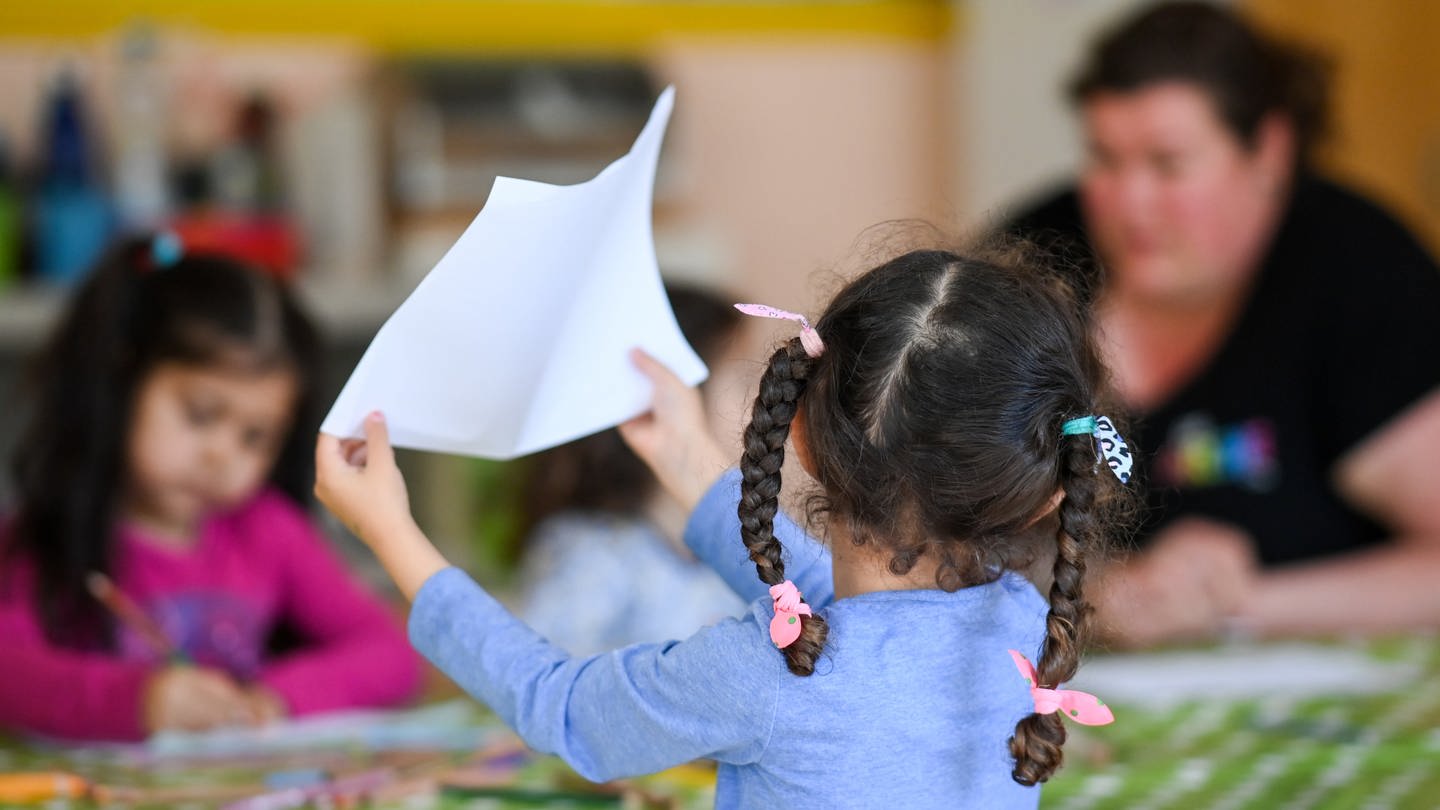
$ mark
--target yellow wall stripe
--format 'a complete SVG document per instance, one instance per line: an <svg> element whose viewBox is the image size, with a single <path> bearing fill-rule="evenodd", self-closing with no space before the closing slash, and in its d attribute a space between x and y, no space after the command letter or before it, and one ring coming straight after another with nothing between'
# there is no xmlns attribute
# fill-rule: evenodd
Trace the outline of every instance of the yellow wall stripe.
<svg viewBox="0 0 1440 810"><path fill-rule="evenodd" d="M952 3L939 0L820 0L800 2L611 0L209 0L133 0L129 2L62 0L0 2L0 37L76 40L107 34L141 19L163 26L186 26L239 36L320 36L358 40L386 53L476 52L577 54L619 54L643 51L656 40L670 35L836 35L933 41L947 37L953 22Z"/></svg>

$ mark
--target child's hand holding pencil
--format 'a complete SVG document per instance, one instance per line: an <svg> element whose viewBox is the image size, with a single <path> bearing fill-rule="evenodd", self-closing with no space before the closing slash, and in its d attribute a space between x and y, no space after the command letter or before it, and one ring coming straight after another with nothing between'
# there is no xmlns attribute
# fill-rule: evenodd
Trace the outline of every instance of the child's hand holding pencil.
<svg viewBox="0 0 1440 810"><path fill-rule="evenodd" d="M264 722L258 708L247 691L226 674L218 670L187 665L170 665L154 673L147 683L142 708L145 727L151 732L170 730L197 731L231 725L248 725Z"/></svg>
<svg viewBox="0 0 1440 810"><path fill-rule="evenodd" d="M119 622L150 644L169 664L151 675L145 687L141 708L144 727L150 732L169 730L197 731L229 725L254 725L278 719L286 714L283 701L264 686L243 686L221 670L194 666L187 654L170 640L161 627L103 573L93 572L87 578L87 586L91 594L109 610Z"/></svg>

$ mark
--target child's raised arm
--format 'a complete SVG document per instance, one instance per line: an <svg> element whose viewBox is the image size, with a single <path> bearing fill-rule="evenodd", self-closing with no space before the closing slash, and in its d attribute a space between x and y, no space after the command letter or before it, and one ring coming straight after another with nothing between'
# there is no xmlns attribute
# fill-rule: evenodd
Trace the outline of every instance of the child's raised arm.
<svg viewBox="0 0 1440 810"><path fill-rule="evenodd" d="M684 529L684 542L692 551L724 580L737 595L748 602L768 595L768 587L758 578L756 568L741 540L741 529L737 508L740 498L741 480L740 471L732 468L715 481L692 512ZM791 579L812 607L820 609L834 600L833 566L830 550L818 540L812 537L783 511L778 511L774 519L774 532L785 548L786 576Z"/></svg>
<svg viewBox="0 0 1440 810"><path fill-rule="evenodd" d="M409 636L418 649L471 694L487 703L535 749L558 754L582 775L596 781L654 771L702 756L734 763L755 762L764 751L777 704L784 659L775 655L758 622L726 621L705 629L690 641L636 646L586 659L573 659L523 625L458 569L451 569L414 523L382 418L374 413L365 422L366 440L362 443L321 435L317 445L317 497L366 542L413 604Z"/></svg>
<svg viewBox="0 0 1440 810"><path fill-rule="evenodd" d="M362 442L321 434L317 441L315 493L318 499L370 547L405 596L412 600L427 578L450 565L417 526L411 514L404 480L396 464L383 416L376 411L367 417L364 424L366 439Z"/></svg>
<svg viewBox="0 0 1440 810"><path fill-rule="evenodd" d="M637 367L653 384L652 405L650 411L620 425L619 432L629 446L650 468L663 487L677 499L688 513L694 510L705 493L725 469L732 464L711 434L702 399L698 390L687 385L665 366L640 349L633 349L631 358Z"/></svg>
<svg viewBox="0 0 1440 810"><path fill-rule="evenodd" d="M741 540L739 520L736 509L740 497L739 474L724 474L733 464L712 437L699 391L684 384L674 373L638 348L632 353L635 364L654 384L652 410L620 426L621 436L690 514L685 531L685 544L747 602L768 595L768 587L757 578L755 569ZM787 550L787 572L812 606L823 606L833 600L833 575L829 551L782 512L776 514L774 529Z"/></svg>

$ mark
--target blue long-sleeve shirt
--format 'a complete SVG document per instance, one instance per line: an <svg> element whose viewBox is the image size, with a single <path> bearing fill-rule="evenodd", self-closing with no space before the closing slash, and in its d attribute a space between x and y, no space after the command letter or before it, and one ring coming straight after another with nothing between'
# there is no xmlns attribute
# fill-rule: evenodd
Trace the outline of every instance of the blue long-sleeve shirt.
<svg viewBox="0 0 1440 810"><path fill-rule="evenodd" d="M812 677L791 675L768 635L772 603L745 555L735 515L739 477L733 470L716 483L698 506L686 530L686 542L745 597L756 597L746 615L708 627L684 641L634 646L586 658L572 658L531 631L457 568L442 570L417 593L409 624L413 645L469 692L492 707L533 749L558 755L584 776L596 781L651 772L698 758L718 760L717 807L1036 807L1040 791L1013 783L1007 741L1019 719L1033 710L1033 702L1007 651L1016 648L1034 659L1044 638L1045 601L1027 580L1012 572L989 584L949 593L938 590L882 591L834 600L828 554L789 521L777 519L777 532L788 547L787 573L830 625L829 641Z"/></svg>

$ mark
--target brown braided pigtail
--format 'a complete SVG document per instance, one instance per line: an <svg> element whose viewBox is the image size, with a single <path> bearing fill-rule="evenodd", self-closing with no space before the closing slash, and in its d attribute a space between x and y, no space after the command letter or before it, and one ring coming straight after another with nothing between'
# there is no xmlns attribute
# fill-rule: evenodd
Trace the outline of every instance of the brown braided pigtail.
<svg viewBox="0 0 1440 810"><path fill-rule="evenodd" d="M756 567L759 579L767 585L776 585L784 581L783 549L773 530L782 480L781 469L791 425L813 361L806 353L799 338L793 338L775 352L761 378L750 421L743 434L744 449L740 463L742 477L741 494L738 509L742 538ZM783 649L790 672L802 676L813 674L815 661L824 647L827 629L824 619L817 615L801 616L802 631L799 639Z"/></svg>
<svg viewBox="0 0 1440 810"><path fill-rule="evenodd" d="M1110 473L1101 465L1097 470L1094 440L1091 435L1076 435L1063 438L1061 482L1065 495L1059 506L1060 528L1057 533L1057 552L1053 567L1053 581L1049 596L1050 609L1047 619L1047 638L1036 666L1038 686L1055 689L1075 675L1087 632L1090 607L1081 596L1087 551L1103 540L1103 527L1095 509L1100 489L1106 482L1099 477ZM1067 733L1059 713L1031 714L1019 721L1009 747L1016 761L1012 776L1020 784L1030 786L1048 780L1061 765Z"/></svg>

